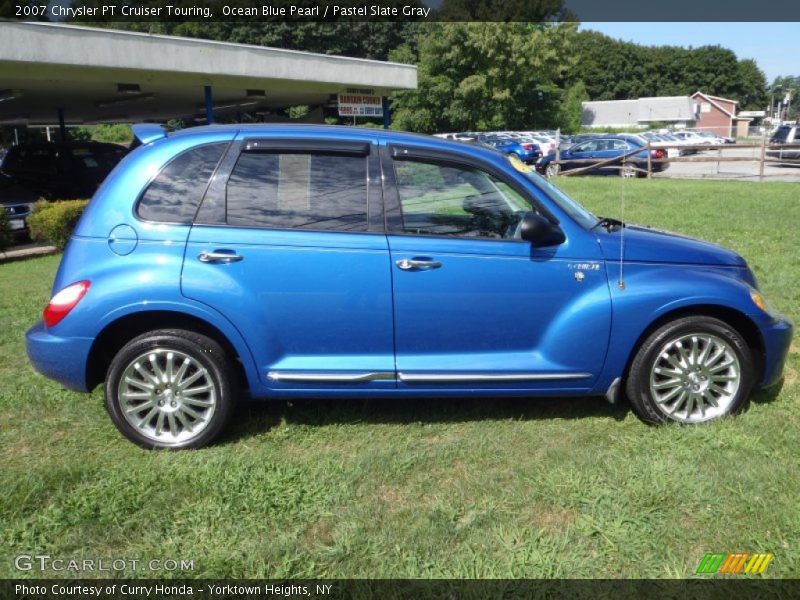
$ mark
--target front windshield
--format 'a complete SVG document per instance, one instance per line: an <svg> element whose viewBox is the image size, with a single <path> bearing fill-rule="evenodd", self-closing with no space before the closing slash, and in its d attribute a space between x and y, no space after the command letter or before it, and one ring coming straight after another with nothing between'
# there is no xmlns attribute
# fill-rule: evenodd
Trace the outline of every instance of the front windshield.
<svg viewBox="0 0 800 600"><path fill-rule="evenodd" d="M599 220L594 215L560 189L551 183L545 178L536 173L534 169L518 160L515 156L509 156L508 159L512 166L518 171L522 173L532 181L534 185L544 193L575 221L585 228L589 229L596 225Z"/></svg>

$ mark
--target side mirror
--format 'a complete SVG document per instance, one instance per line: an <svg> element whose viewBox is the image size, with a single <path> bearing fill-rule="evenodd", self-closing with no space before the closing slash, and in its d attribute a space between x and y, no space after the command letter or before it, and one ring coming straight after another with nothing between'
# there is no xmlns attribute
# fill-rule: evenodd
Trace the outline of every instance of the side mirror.
<svg viewBox="0 0 800 600"><path fill-rule="evenodd" d="M521 235L522 239L530 242L535 247L543 247L559 245L567 240L562 230L558 225L551 223L549 219L535 212L527 212L523 218L521 226Z"/></svg>

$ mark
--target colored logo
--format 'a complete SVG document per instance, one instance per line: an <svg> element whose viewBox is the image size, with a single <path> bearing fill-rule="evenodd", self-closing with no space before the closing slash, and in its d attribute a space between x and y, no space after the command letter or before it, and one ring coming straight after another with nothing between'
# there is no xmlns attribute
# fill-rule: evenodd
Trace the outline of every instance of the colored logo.
<svg viewBox="0 0 800 600"><path fill-rule="evenodd" d="M759 574L764 572L770 562L775 556L771 553L723 553L717 554L711 553L707 553L701 561L697 568L696 573L739 574Z"/></svg>

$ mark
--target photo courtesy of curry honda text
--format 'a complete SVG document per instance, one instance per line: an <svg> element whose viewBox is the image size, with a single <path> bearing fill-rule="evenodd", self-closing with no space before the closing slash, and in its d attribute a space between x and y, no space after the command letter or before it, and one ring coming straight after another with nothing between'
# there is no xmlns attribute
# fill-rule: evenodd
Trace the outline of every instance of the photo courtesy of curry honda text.
<svg viewBox="0 0 800 600"><path fill-rule="evenodd" d="M745 260L734 252L697 240L594 216L527 165L492 148L397 132L332 126L230 125L199 127L168 134L157 125L137 125L134 130L142 145L125 157L95 193L65 250L43 318L27 332L27 353L36 370L71 389L86 392L103 383L108 412L123 435L146 448L192 448L206 445L222 431L237 398L349 397L538 396L626 396L637 415L647 423L702 423L743 411L753 390L779 381L792 334L792 325L770 308ZM624 234L624 261L621 279L620 247Z"/></svg>

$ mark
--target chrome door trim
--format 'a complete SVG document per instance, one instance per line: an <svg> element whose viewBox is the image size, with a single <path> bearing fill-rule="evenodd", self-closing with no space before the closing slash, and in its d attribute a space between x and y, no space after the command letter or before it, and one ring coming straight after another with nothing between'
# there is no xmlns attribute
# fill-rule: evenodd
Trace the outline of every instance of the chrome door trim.
<svg viewBox="0 0 800 600"><path fill-rule="evenodd" d="M588 379L593 376L589 373L512 373L504 374L468 372L464 373L408 373L400 372L397 377L401 382L412 383L437 382L449 383L468 382L499 382L532 381Z"/></svg>
<svg viewBox="0 0 800 600"><path fill-rule="evenodd" d="M281 382L309 382L320 383L324 382L339 383L345 383L364 382L380 380L394 380L395 376L394 372L355 372L349 373L322 371L269 371L267 375L270 380Z"/></svg>

